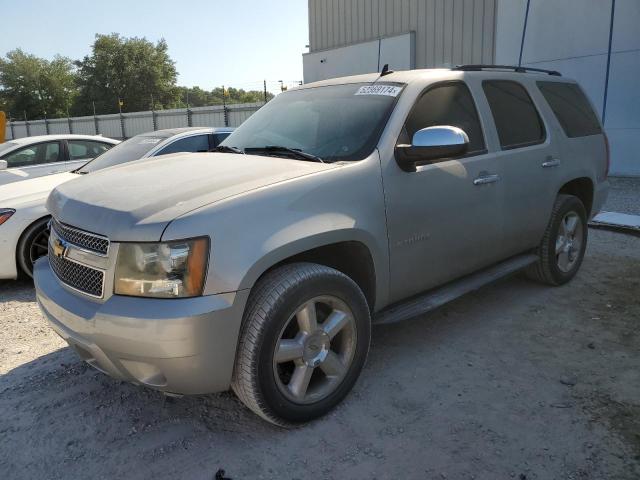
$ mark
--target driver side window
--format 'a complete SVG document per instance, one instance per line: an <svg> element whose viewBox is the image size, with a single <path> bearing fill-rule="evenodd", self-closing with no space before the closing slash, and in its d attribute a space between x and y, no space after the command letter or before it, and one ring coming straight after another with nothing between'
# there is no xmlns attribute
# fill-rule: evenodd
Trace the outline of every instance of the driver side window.
<svg viewBox="0 0 640 480"><path fill-rule="evenodd" d="M446 125L460 128L465 131L470 140L467 155L479 154L486 151L484 138L478 114L471 94L467 86L462 81L444 84L429 88L418 100L407 118L398 143L410 144L414 134L419 130L433 126L442 126Z"/></svg>

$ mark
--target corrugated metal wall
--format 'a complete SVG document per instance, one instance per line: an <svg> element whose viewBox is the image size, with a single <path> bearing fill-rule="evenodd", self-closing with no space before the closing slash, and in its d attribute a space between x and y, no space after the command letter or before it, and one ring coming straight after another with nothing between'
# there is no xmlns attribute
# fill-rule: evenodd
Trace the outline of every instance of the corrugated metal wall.
<svg viewBox="0 0 640 480"><path fill-rule="evenodd" d="M496 10L496 0L309 0L309 24L310 52L324 50L366 41L381 37L416 31L415 63L417 68L454 65L464 63L493 63Z"/></svg>
<svg viewBox="0 0 640 480"><path fill-rule="evenodd" d="M49 119L45 125L45 120L34 120L28 122L28 130L26 123L19 121L7 122L6 129L6 139L18 138L37 135L46 135L48 126L50 134L65 134L70 133L92 135L98 133L108 137L117 138L123 138L123 128L125 138L154 130L153 111L122 113L122 124L119 114L98 115L97 117L73 117L69 119ZM190 114L192 126L237 127L261 107L264 103L247 103L245 104L231 104L226 106L227 114L227 119L225 123L225 107L221 106L193 107L189 112L185 109L160 110L155 112L156 129L184 127L188 126Z"/></svg>

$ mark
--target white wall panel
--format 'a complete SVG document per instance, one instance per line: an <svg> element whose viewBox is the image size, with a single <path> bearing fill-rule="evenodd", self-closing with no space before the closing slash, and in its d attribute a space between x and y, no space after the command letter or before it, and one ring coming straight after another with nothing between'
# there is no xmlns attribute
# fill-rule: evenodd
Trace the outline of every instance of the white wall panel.
<svg viewBox="0 0 640 480"><path fill-rule="evenodd" d="M303 63L304 81L307 83L319 80L336 77L376 71L378 67L378 40L345 47L337 48L332 50L303 54Z"/></svg>
<svg viewBox="0 0 640 480"><path fill-rule="evenodd" d="M31 136L42 135L46 135L47 133L45 124L44 120L38 120L34 121L29 121L29 128L30 134Z"/></svg>
<svg viewBox="0 0 640 480"><path fill-rule="evenodd" d="M384 64L389 64L389 68L393 70L403 70L415 67L415 36L412 32L406 34L329 50L305 54L303 60L304 79L307 83L324 79L379 71Z"/></svg>
<svg viewBox="0 0 640 480"><path fill-rule="evenodd" d="M49 125L49 130L50 134L66 134L70 133L69 130L69 122L65 119L55 119L48 121Z"/></svg>
<svg viewBox="0 0 640 480"><path fill-rule="evenodd" d="M157 128L161 129L183 127L188 127L188 119L187 114L185 109L177 109L175 110L167 110L156 112L156 116Z"/></svg>
<svg viewBox="0 0 640 480"><path fill-rule="evenodd" d="M73 131L76 134L81 134L92 135L96 134L95 126L95 122L93 117L74 117L76 118L71 118ZM109 136L103 133L102 133L105 136Z"/></svg>
<svg viewBox="0 0 640 480"><path fill-rule="evenodd" d="M607 57L610 27L611 0L531 0L530 11L523 52L523 65L559 70L563 75L577 80L595 105L599 115L603 114ZM640 133L640 96L638 85L640 74L640 0L617 0L613 26L612 47L605 125L610 140L612 157L611 173L622 175L640 175L640 155L636 146ZM496 25L496 63L517 65L525 14L526 0L499 0Z"/></svg>
<svg viewBox="0 0 640 480"><path fill-rule="evenodd" d="M154 130L153 120L151 110L146 112L140 112L123 114L123 117L126 135L128 138L136 135Z"/></svg>

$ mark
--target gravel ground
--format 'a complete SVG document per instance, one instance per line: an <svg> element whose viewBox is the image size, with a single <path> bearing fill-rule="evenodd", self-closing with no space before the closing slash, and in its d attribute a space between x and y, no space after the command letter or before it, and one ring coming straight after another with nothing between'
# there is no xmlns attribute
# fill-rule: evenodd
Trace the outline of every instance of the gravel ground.
<svg viewBox="0 0 640 480"><path fill-rule="evenodd" d="M610 193L604 211L608 211L640 215L640 177L610 177Z"/></svg>
<svg viewBox="0 0 640 480"><path fill-rule="evenodd" d="M640 238L601 230L590 230L590 243L581 272L570 284L557 288L543 287L516 276L478 291L424 316L398 325L374 327L372 351L362 377L347 400L328 416L291 432L272 427L245 409L231 394L167 399L157 392L113 380L82 363L46 325L35 304L31 284L0 281L0 479L65 478L179 478L212 479L221 467L229 478L424 479L640 479L640 337L638 333L640 278Z"/></svg>

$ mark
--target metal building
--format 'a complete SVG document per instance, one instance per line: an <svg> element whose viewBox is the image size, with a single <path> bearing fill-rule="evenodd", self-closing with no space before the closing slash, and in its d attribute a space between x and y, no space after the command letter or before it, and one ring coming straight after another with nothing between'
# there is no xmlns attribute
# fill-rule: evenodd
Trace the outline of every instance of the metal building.
<svg viewBox="0 0 640 480"><path fill-rule="evenodd" d="M637 80L640 76L640 0L309 0L309 52L302 55L305 82L346 75L378 71L387 63L394 69L441 67L473 63L522 65L553 69L579 81L603 119L610 139L612 154L611 173L619 175L640 175L640 154L634 140L640 137L640 91Z"/></svg>

